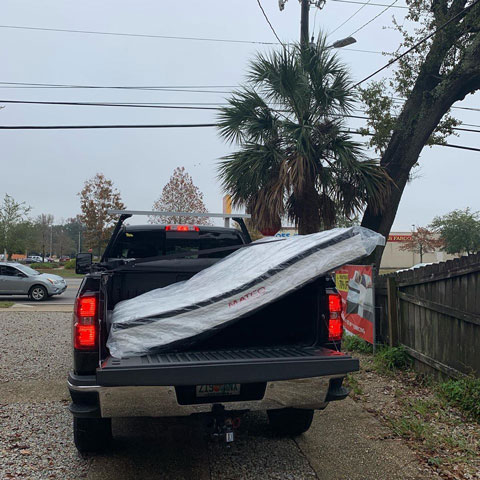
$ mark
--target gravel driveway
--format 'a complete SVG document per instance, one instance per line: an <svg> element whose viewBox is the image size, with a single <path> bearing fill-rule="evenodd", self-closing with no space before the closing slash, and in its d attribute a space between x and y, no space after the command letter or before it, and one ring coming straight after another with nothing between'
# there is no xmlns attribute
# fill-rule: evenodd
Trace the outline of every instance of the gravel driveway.
<svg viewBox="0 0 480 480"><path fill-rule="evenodd" d="M0 346L0 479L117 479L216 479L426 479L431 478L410 450L399 440L394 440L374 417L350 399L330 405L325 411L317 413L311 430L298 438L277 438L271 433L264 414L250 414L245 417L236 441L230 448L206 439L200 426L192 419L116 419L113 423L115 441L110 452L95 456L80 456L73 445L66 378L70 362L71 313L10 312L0 312L2 339Z"/></svg>

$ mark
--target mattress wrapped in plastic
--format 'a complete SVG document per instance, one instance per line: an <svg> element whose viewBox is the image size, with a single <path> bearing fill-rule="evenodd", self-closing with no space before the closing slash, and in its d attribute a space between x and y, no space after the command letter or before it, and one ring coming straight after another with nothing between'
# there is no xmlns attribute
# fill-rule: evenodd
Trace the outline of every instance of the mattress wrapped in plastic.
<svg viewBox="0 0 480 480"><path fill-rule="evenodd" d="M384 245L384 237L370 230L360 227L334 229L309 235L302 235L281 239L263 240L236 251L212 266L198 273L188 280L150 291L137 297L119 302L114 308L110 333L107 344L113 357L121 358L149 354L166 348L181 347L193 343L196 337L205 337L280 298L344 264L353 262L371 253L377 245Z"/></svg>

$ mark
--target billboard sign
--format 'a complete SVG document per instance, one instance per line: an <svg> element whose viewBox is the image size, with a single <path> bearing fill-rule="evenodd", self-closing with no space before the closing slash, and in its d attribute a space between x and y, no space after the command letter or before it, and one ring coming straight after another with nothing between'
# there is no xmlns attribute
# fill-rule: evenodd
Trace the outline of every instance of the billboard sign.
<svg viewBox="0 0 480 480"><path fill-rule="evenodd" d="M374 320L375 322L374 301L373 276L372 266L346 265L335 271L335 278L337 289L342 298L342 304L344 316L344 325L345 329L372 344L374 343Z"/></svg>

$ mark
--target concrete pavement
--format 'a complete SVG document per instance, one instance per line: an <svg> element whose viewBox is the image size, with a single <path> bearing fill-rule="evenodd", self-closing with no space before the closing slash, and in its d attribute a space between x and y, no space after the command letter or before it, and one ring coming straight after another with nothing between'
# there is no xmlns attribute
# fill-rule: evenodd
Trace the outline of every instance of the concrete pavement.
<svg viewBox="0 0 480 480"><path fill-rule="evenodd" d="M298 480L303 479L338 480L399 479L407 480L432 478L405 443L396 438L372 415L351 399L332 403L326 410L316 413L312 427L307 433L294 439L276 437L269 428L265 413L248 414L244 417L237 439L229 449L224 443L217 444L208 439L201 424L193 418L175 419L155 419L149 418L113 419L114 442L110 450L104 454L81 457L73 446L71 418L67 410L69 396L66 387L67 372L70 368L71 316L65 313L27 313L0 311L3 339L0 346L0 417L2 424L0 431L0 451L4 459L0 463L0 478L44 478L101 480L166 479L234 480L253 479Z"/></svg>

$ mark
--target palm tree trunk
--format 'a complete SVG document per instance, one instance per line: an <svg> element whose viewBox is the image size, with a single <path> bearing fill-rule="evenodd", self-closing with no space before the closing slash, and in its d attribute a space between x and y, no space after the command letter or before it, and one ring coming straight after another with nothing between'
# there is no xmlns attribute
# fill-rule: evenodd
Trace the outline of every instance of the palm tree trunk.
<svg viewBox="0 0 480 480"><path fill-rule="evenodd" d="M322 225L320 215L318 203L318 194L312 179L305 185L302 193L298 195L296 201L297 205L296 209L298 218L298 231L300 235L315 233L321 230Z"/></svg>

